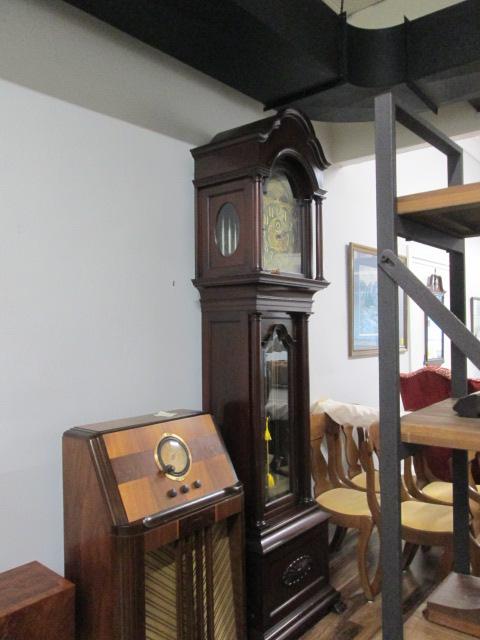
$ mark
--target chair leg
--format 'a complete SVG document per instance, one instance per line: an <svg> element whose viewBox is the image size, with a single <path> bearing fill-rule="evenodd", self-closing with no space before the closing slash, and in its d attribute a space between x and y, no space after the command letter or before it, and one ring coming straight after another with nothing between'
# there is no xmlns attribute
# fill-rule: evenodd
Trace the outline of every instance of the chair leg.
<svg viewBox="0 0 480 640"><path fill-rule="evenodd" d="M380 587L380 566L377 567L376 573L372 582L369 582L367 562L367 554L369 541L374 528L373 522L364 522L359 528L359 537L357 545L357 559L359 574L361 585L367 600L373 600L375 596L378 592Z"/></svg>
<svg viewBox="0 0 480 640"><path fill-rule="evenodd" d="M371 591L374 597L379 593L381 589L382 571L380 557L380 553L377 562L377 568L375 572L374 576L371 582Z"/></svg>
<svg viewBox="0 0 480 640"><path fill-rule="evenodd" d="M476 504L475 506L475 510L471 523L471 527L473 534L476 538L479 536L480 532L480 510Z"/></svg>
<svg viewBox="0 0 480 640"><path fill-rule="evenodd" d="M329 544L329 553L333 553L339 550L345 538L348 529L346 527L342 527L338 525L336 525L335 531L332 539Z"/></svg>
<svg viewBox="0 0 480 640"><path fill-rule="evenodd" d="M437 577L439 581L443 580L452 571L453 565L453 549L446 547L440 561L437 572Z"/></svg>
<svg viewBox="0 0 480 640"><path fill-rule="evenodd" d="M478 577L480 576L480 546L478 542L475 538L471 536L470 539L470 555L472 574Z"/></svg>
<svg viewBox="0 0 480 640"><path fill-rule="evenodd" d="M419 546L413 543L405 542L402 554L402 570L404 571L408 569L416 554L419 548Z"/></svg>

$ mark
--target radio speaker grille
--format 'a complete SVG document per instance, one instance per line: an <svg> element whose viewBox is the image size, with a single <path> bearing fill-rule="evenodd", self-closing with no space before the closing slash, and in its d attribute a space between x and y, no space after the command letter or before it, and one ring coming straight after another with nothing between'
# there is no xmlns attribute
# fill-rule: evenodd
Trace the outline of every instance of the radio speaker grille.
<svg viewBox="0 0 480 640"><path fill-rule="evenodd" d="M235 565L228 520L224 520L212 526L198 531L174 543L145 554L145 580L146 640L233 640L240 639L242 612L238 606L242 568Z"/></svg>

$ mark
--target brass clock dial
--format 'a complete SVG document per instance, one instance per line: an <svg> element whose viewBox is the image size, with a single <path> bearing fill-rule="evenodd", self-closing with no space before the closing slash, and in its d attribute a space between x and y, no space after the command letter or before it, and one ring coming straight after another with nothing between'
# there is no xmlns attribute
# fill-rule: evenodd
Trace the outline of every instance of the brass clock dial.
<svg viewBox="0 0 480 640"><path fill-rule="evenodd" d="M184 440L177 435L164 432L155 449L155 460L160 470L170 479L179 481L184 479L188 474L190 470L192 460L190 451Z"/></svg>
<svg viewBox="0 0 480 640"><path fill-rule="evenodd" d="M267 180L263 197L263 258L262 265L264 270L275 272L302 273L301 236L301 224L300 209L292 191L288 178L283 174L276 174Z"/></svg>

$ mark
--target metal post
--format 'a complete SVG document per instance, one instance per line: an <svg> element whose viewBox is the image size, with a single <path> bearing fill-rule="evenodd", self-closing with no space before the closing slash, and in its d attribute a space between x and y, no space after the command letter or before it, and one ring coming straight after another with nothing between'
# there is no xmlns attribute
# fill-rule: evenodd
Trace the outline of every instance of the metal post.
<svg viewBox="0 0 480 640"><path fill-rule="evenodd" d="M456 572L466 574L470 573L469 532L468 474L468 466L467 451L454 450L452 458L453 485L454 525L454 567ZM460 252L450 252L450 309L464 324L466 319L465 298L466 294L465 287L465 260L464 251ZM458 397L464 395L468 392L467 381L467 364L465 354L452 342L451 347L452 397Z"/></svg>
<svg viewBox="0 0 480 640"><path fill-rule="evenodd" d="M468 474L468 466L467 451L454 450L452 458L454 519L454 543L455 571L465 574L470 573L469 532ZM465 298L466 294L465 285L465 244L463 241L462 252L450 252L450 309L464 324L466 319ZM457 397L468 393L467 380L467 364L465 356L452 341L451 350L452 396ZM463 153L459 151L448 154L448 186L463 184Z"/></svg>
<svg viewBox="0 0 480 640"><path fill-rule="evenodd" d="M385 640L401 640L403 636L402 603L402 582L400 464L399 354L398 345L399 330L398 321L398 287L382 269L378 269L378 306L379 356L380 455L380 473L382 516L381 527L381 561L383 574L382 597L382 633ZM396 195L396 108L392 94L383 94L375 99L376 196L377 200L377 245L380 250L389 249L397 254L396 213L395 205Z"/></svg>
<svg viewBox="0 0 480 640"><path fill-rule="evenodd" d="M405 277L397 257L397 234L400 233L409 239L416 239L448 250L450 257L450 310L464 325L465 321L465 273L464 240L452 239L416 224L398 221L396 213L396 159L395 126L397 120L414 133L446 155L449 186L463 184L463 149L425 120L394 101L392 94L384 94L375 99L376 180L377 190L377 239L379 250L378 293L379 335L380 438L381 447L380 468L382 507L382 538L381 559L384 576L389 576L382 589L383 638L390 640L403 639L401 574L400 461L402 449L400 438L399 395L398 318L398 293L397 282L411 294L421 292L422 285L414 282L412 274ZM466 451L455 450L453 456L453 474L455 571L469 573L468 483ZM419 306L431 307L432 314L442 318L442 323L476 362L478 355L478 345L472 345L468 332L451 317L445 317L442 309L437 308L426 298ZM452 342L452 396L461 396L467 392L467 371L465 354Z"/></svg>
<svg viewBox="0 0 480 640"><path fill-rule="evenodd" d="M463 176L463 152L452 151L447 155L448 169L448 185L451 186L459 185L463 184L464 179Z"/></svg>

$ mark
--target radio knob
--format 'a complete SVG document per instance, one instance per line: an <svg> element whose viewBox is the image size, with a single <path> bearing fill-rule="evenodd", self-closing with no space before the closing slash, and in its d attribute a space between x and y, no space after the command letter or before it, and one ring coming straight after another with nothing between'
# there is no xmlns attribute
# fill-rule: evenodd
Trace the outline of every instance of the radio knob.
<svg viewBox="0 0 480 640"><path fill-rule="evenodd" d="M193 484L194 488L198 488L197 489L201 487L202 486L202 482L199 480L195 480Z"/></svg>
<svg viewBox="0 0 480 640"><path fill-rule="evenodd" d="M177 496L177 490L174 488L172 488L168 490L167 495L168 497L173 498Z"/></svg>
<svg viewBox="0 0 480 640"><path fill-rule="evenodd" d="M185 494L189 492L189 486L185 484L180 487L180 491Z"/></svg>

